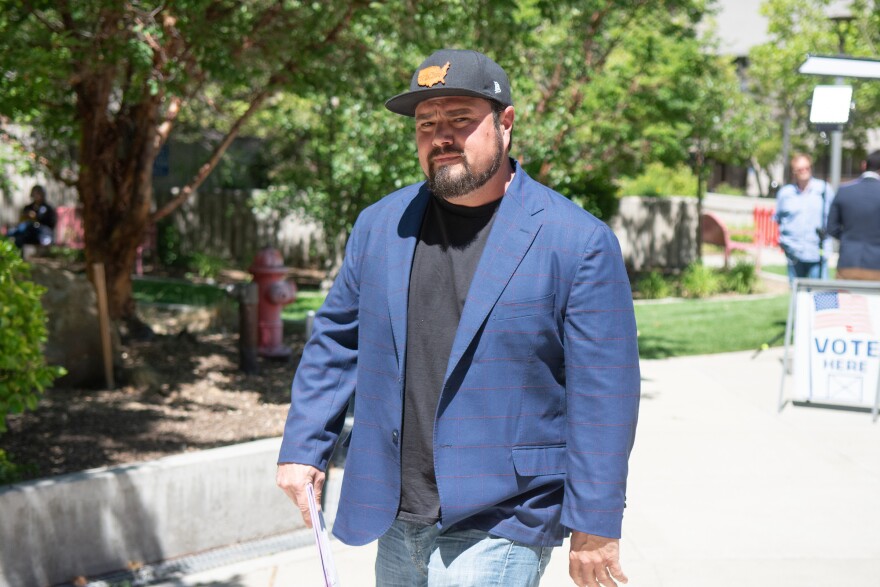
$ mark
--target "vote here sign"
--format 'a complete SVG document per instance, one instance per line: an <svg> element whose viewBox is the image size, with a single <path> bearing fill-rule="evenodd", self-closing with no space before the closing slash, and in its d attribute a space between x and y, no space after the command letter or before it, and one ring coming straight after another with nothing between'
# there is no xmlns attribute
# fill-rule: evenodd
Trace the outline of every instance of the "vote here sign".
<svg viewBox="0 0 880 587"><path fill-rule="evenodd" d="M835 289L815 288L796 291L795 348L793 369L794 379L794 396L796 400L872 407L876 403L880 373L880 291L860 288L845 288Z"/></svg>

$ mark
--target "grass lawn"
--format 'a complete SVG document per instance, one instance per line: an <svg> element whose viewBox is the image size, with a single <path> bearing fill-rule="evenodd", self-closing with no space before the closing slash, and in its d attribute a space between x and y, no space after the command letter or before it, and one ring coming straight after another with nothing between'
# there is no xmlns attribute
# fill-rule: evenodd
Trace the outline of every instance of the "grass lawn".
<svg viewBox="0 0 880 587"><path fill-rule="evenodd" d="M659 303L637 304L635 311L640 334L639 339L640 357L652 359L678 356L727 352L757 349L764 343L774 346L782 345L790 297L786 295L772 297L702 300L688 300ZM319 308L324 297L318 292L301 292L296 304L288 307L283 314L284 320L304 321L306 310Z"/></svg>
<svg viewBox="0 0 880 587"><path fill-rule="evenodd" d="M149 279L137 278L132 281L133 293L136 302L143 303L170 304L181 304L201 306L206 306L215 304L229 297L223 289L215 285L194 283L185 280L163 279Z"/></svg>
<svg viewBox="0 0 880 587"><path fill-rule="evenodd" d="M667 303L637 304L636 317L640 335L639 340L640 356L647 359L759 349L763 343L778 347L783 341L790 296L782 295L773 297L678 301Z"/></svg>
<svg viewBox="0 0 880 587"><path fill-rule="evenodd" d="M656 303L640 303L636 305L636 317L639 330L640 357L649 359L759 349L764 342L774 347L782 344L788 309L789 295L770 297L736 298L718 298L710 300L680 300ZM199 305L212 305L230 299L222 287L206 284L196 284L182 280L135 279L133 283L136 302ZM286 323L304 324L308 310L318 310L324 299L324 294L316 290L299 290L296 301L283 309L282 317Z"/></svg>
<svg viewBox="0 0 880 587"><path fill-rule="evenodd" d="M299 290L297 294L297 298L294 303L285 307L282 312L282 319L286 321L297 322L305 322L308 310L317 310L323 302L326 295L319 290Z"/></svg>
<svg viewBox="0 0 880 587"><path fill-rule="evenodd" d="M225 300L234 301L221 286L206 284L197 284L186 280L164 279L133 279L133 294L136 302L143 303L168 304L180 304L200 306L210 306ZM285 320L304 322L308 311L319 308L324 298L324 294L316 290L307 290L299 289L295 302L283 308L282 317Z"/></svg>
<svg viewBox="0 0 880 587"><path fill-rule="evenodd" d="M761 270L769 273L776 274L784 276L788 275L786 265L770 265L766 266L762 266ZM833 268L829 268L829 279L837 279L837 275L836 268L831 267Z"/></svg>
<svg viewBox="0 0 880 587"><path fill-rule="evenodd" d="M769 273L778 275L787 276L787 265L762 265L761 271Z"/></svg>

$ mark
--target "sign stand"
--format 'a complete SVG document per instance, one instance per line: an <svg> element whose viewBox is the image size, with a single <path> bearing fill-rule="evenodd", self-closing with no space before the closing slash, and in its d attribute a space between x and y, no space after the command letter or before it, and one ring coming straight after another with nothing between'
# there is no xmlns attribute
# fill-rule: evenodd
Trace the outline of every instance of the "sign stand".
<svg viewBox="0 0 880 587"><path fill-rule="evenodd" d="M793 284L785 334L783 362L778 401L778 411L782 411L787 401L785 391L786 376L792 373L795 384L791 401L796 404L823 405L865 410L870 408L874 423L880 414L880 282L872 281L796 279Z"/></svg>

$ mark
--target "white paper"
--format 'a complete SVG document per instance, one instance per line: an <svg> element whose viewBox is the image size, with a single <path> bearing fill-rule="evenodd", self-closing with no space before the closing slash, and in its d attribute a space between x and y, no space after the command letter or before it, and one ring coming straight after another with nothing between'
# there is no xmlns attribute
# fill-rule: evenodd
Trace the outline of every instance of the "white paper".
<svg viewBox="0 0 880 587"><path fill-rule="evenodd" d="M322 513L318 508L315 497L313 485L311 483L307 485L307 493L311 520L320 560L322 565L325 587L338 587L340 586L337 576L335 565L333 561L329 540L329 534L326 527Z"/></svg>

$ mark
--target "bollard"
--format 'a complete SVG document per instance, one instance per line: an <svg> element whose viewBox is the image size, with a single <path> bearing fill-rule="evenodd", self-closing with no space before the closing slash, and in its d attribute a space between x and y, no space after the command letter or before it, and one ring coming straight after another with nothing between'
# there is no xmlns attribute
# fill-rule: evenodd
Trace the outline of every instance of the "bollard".
<svg viewBox="0 0 880 587"><path fill-rule="evenodd" d="M257 354L258 330L258 307L259 289L256 283L250 282L242 286L239 299L239 347L240 369L248 375L260 373Z"/></svg>

